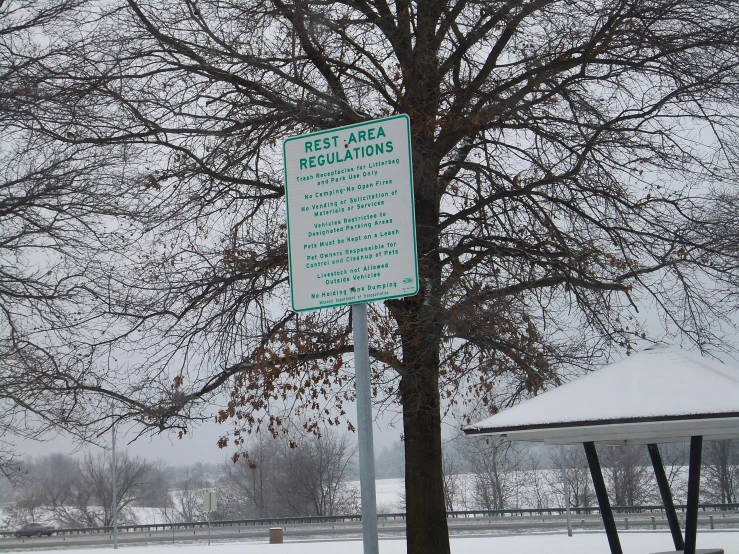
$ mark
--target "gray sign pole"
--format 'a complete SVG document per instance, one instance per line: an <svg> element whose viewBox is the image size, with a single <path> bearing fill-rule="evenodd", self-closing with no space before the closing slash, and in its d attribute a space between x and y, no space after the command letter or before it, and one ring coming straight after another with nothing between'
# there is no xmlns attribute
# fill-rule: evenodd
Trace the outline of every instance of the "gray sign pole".
<svg viewBox="0 0 739 554"><path fill-rule="evenodd" d="M573 537L570 503L570 493L567 472L565 451L563 446L561 444L559 448L560 453L563 483L564 487L564 495L566 511L566 516L568 536Z"/></svg>
<svg viewBox="0 0 739 554"><path fill-rule="evenodd" d="M370 372L368 338L367 304L354 304L352 308L356 393L358 442L362 515L363 539L364 554L379 554L376 500L372 416Z"/></svg>
<svg viewBox="0 0 739 554"><path fill-rule="evenodd" d="M213 491L205 491L205 498L207 498L207 504L206 511L207 515L208 531L208 545L211 546L211 523L213 507L214 493Z"/></svg>

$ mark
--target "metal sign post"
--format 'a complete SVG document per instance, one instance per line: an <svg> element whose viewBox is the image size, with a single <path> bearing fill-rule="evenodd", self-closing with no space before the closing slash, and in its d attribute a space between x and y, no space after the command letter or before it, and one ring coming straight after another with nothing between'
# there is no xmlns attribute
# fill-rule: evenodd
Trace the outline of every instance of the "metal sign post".
<svg viewBox="0 0 739 554"><path fill-rule="evenodd" d="M368 341L367 302L412 296L419 291L410 134L410 119L405 114L290 138L283 144L286 196L291 306L296 312L352 305L358 437L364 554L379 554L372 426L371 381Z"/></svg>
<svg viewBox="0 0 739 554"><path fill-rule="evenodd" d="M352 306L352 314L354 349L358 440L363 538L364 554L379 554L378 539L375 476L373 440L370 371L368 341L367 304L357 304Z"/></svg>
<svg viewBox="0 0 739 554"><path fill-rule="evenodd" d="M216 491L205 491L204 493L203 508L207 515L208 529L208 545L211 546L211 516L212 512L216 510L217 506L216 495Z"/></svg>

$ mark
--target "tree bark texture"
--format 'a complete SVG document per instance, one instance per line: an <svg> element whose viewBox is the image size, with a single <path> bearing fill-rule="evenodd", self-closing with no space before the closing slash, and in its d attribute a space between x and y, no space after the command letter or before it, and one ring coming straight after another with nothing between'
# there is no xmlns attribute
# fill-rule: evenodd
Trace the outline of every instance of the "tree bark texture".
<svg viewBox="0 0 739 554"><path fill-rule="evenodd" d="M417 130L414 134L414 170L415 208L420 286L419 294L405 300L398 320L401 337L405 370L401 378L400 391L403 414L406 473L405 471L408 553L434 553L445 554L450 552L444 495L441 438L441 412L439 377L441 338L443 326L439 324L439 301L437 293L441 278L441 266L438 252L439 242L438 223L439 219L438 166L425 151L425 139Z"/></svg>

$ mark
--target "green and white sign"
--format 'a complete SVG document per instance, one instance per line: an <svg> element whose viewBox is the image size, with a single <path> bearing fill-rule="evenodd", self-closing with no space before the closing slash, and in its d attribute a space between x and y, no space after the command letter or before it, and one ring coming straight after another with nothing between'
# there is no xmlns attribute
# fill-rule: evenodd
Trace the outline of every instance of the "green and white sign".
<svg viewBox="0 0 739 554"><path fill-rule="evenodd" d="M283 144L287 208L289 262L292 306L296 312L415 295L418 291L418 279L410 138L410 121L406 115L392 117L287 139Z"/></svg>

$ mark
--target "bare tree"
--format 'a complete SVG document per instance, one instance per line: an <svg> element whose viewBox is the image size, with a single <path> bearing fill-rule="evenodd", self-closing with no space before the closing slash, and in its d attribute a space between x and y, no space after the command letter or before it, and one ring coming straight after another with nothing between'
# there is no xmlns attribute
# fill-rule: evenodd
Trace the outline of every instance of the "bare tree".
<svg viewBox="0 0 739 554"><path fill-rule="evenodd" d="M647 454L647 448L641 445L626 445L628 446L602 447L603 457L603 472L612 496L612 500L616 506L630 506L647 504L655 500L657 493L653 470Z"/></svg>
<svg viewBox="0 0 739 554"><path fill-rule="evenodd" d="M26 139L43 152L73 155L101 163L75 163L74 191L100 191L91 221L96 253L82 252L72 274L82 278L65 308L17 321L9 351L24 378L10 382L17 402L29 388L49 399L43 418L91 426L99 395L120 399L120 416L157 430L183 431L194 420L210 417L212 397L227 388L232 395L217 419L241 422L233 443L241 450L244 434L261 427L278 434L288 414L312 412L312 426L346 425L344 403L353 399L352 377L343 360L353 349L347 309L300 315L289 312L284 196L278 141L293 135L405 112L411 117L415 206L421 290L417 296L371 308L371 351L377 403L402 404L409 553L449 552L444 502L441 438L442 403L481 403L491 411L557 382L564 367L591 368L646 337L638 307L653 303L664 321L666 333L706 351L728 347L722 332L731 330L737 297L737 230L715 217L732 206L737 130L737 8L734 2L686 0L564 0L422 2L275 0L247 4L213 0L163 5L149 0L98 2L49 23L31 48L7 51L13 66L13 98L3 104L16 133L9 139L19 153ZM33 278L71 283L40 271Z"/></svg>
<svg viewBox="0 0 739 554"><path fill-rule="evenodd" d="M675 503L685 503L687 496L687 473L686 469L689 462L689 443L668 443L659 446L660 453L668 483Z"/></svg>
<svg viewBox="0 0 739 554"><path fill-rule="evenodd" d="M65 525L77 527L86 526L112 526L112 513L113 505L111 464L108 456L101 454L94 456L88 452L79 464L71 493L66 501L53 507L58 520ZM116 504L121 521L129 520L135 523L135 518L129 508L148 496L147 477L152 468L152 464L138 457L131 458L124 452L118 452L116 458L116 473L117 487Z"/></svg>
<svg viewBox="0 0 739 554"><path fill-rule="evenodd" d="M739 490L739 440L721 440L719 441L706 441L703 446L702 465L702 492L709 502L724 504L737 503Z"/></svg>
<svg viewBox="0 0 739 554"><path fill-rule="evenodd" d="M163 509L171 504L171 480L169 477L170 468L166 468L159 462L153 462L142 484L145 489L145 494L135 501L135 506L151 508L158 508Z"/></svg>
<svg viewBox="0 0 739 554"><path fill-rule="evenodd" d="M43 501L45 508L54 512L57 507L62 506L72 501L79 474L79 462L70 456L62 454L52 454L37 460L31 472L33 482L37 484L43 492Z"/></svg>
<svg viewBox="0 0 739 554"><path fill-rule="evenodd" d="M222 489L225 500L224 509L233 517L273 517L277 515L333 515L341 513L353 513L359 510L357 492L348 482L348 473L354 462L356 447L349 435L330 431L325 434L304 436L296 441L289 439L274 440L266 437L251 441L248 458L225 462L222 468Z"/></svg>
<svg viewBox="0 0 739 554"><path fill-rule="evenodd" d="M548 456L552 466L559 470L549 474L549 483L552 489L559 499L558 504L565 506L564 484L561 476L562 464L565 464L570 492L570 506L574 508L594 506L595 500L595 494L592 487L592 481L586 457L582 447L576 446L565 446L564 451L564 461L558 449L550 452Z"/></svg>
<svg viewBox="0 0 739 554"><path fill-rule="evenodd" d="M47 456L27 460L22 465L22 479L15 482L13 499L8 508L7 521L8 525L15 525L32 521L44 521L54 517L55 507L70 501L73 493L74 483L78 473L78 464L71 456L60 454L52 454Z"/></svg>
<svg viewBox="0 0 739 554"><path fill-rule="evenodd" d="M280 442L272 438L260 435L249 442L248 457L235 461L227 460L221 467L221 477L223 501L220 508L230 517L263 518L287 514L287 512L281 513L281 503L278 490L280 486L281 462Z"/></svg>
<svg viewBox="0 0 739 554"><path fill-rule="evenodd" d="M48 515L48 511L46 507L43 491L40 487L30 482L29 484L16 488L11 501L4 509L4 518L6 526L16 526L31 522L45 521Z"/></svg>
<svg viewBox="0 0 739 554"><path fill-rule="evenodd" d="M508 441L496 439L474 439L468 440L464 453L465 458L471 473L474 485L473 493L478 507L482 509L491 510L520 507L521 481L524 458L524 450Z"/></svg>
<svg viewBox="0 0 739 554"><path fill-rule="evenodd" d="M8 478L3 475L0 475L0 498L3 498L3 502L7 503L12 495L12 482Z"/></svg>
<svg viewBox="0 0 739 554"><path fill-rule="evenodd" d="M283 442L281 462L282 486L278 486L277 491L284 505L297 515L329 515L354 511L358 510L358 499L354 488L347 486L347 472L354 462L357 448L348 435L329 430L328 432L315 437L309 436L298 441L288 440Z"/></svg>
<svg viewBox="0 0 739 554"><path fill-rule="evenodd" d="M458 505L462 491L462 482L460 456L454 440L449 442L443 450L443 454L442 463L444 479L444 493L445 503L447 511L453 511L458 509Z"/></svg>
<svg viewBox="0 0 739 554"><path fill-rule="evenodd" d="M204 493L212 484L205 476L201 465L197 465L185 468L185 475L180 479L175 480L170 491L169 502L166 506L164 511L166 520L173 522L185 522L204 521L208 518L203 510L203 501ZM223 512L224 499L219 493L219 512ZM227 499L231 488L227 485L226 505L228 504ZM229 513L227 507L225 513Z"/></svg>
<svg viewBox="0 0 739 554"><path fill-rule="evenodd" d="M543 468L541 460L537 457L528 457L523 473L524 491L524 506L531 508L548 508L552 506L552 490L547 477L549 472Z"/></svg>
<svg viewBox="0 0 739 554"><path fill-rule="evenodd" d="M376 458L375 462L376 468L376 474L378 479L404 477L405 466L404 455L404 448L402 442L394 442L391 446L383 448L381 452Z"/></svg>
<svg viewBox="0 0 739 554"><path fill-rule="evenodd" d="M56 57L69 53L69 43L55 29L77 27L79 11L90 4L84 0L0 0L0 215L0 471L6 475L19 467L14 444L8 437L25 440L45 438L61 430L81 440L95 440L104 426L99 415L99 401L91 398L79 403L79 391L99 386L100 379L80 379L80 369L93 361L94 346L68 340L74 328L88 317L95 293L87 286L89 261L114 246L124 247L128 239L122 231L127 217L137 217L141 207L137 199L138 183L130 183L123 178L121 148L112 147L105 154L94 147L35 132L32 109L63 93L44 80L44 69Z"/></svg>

